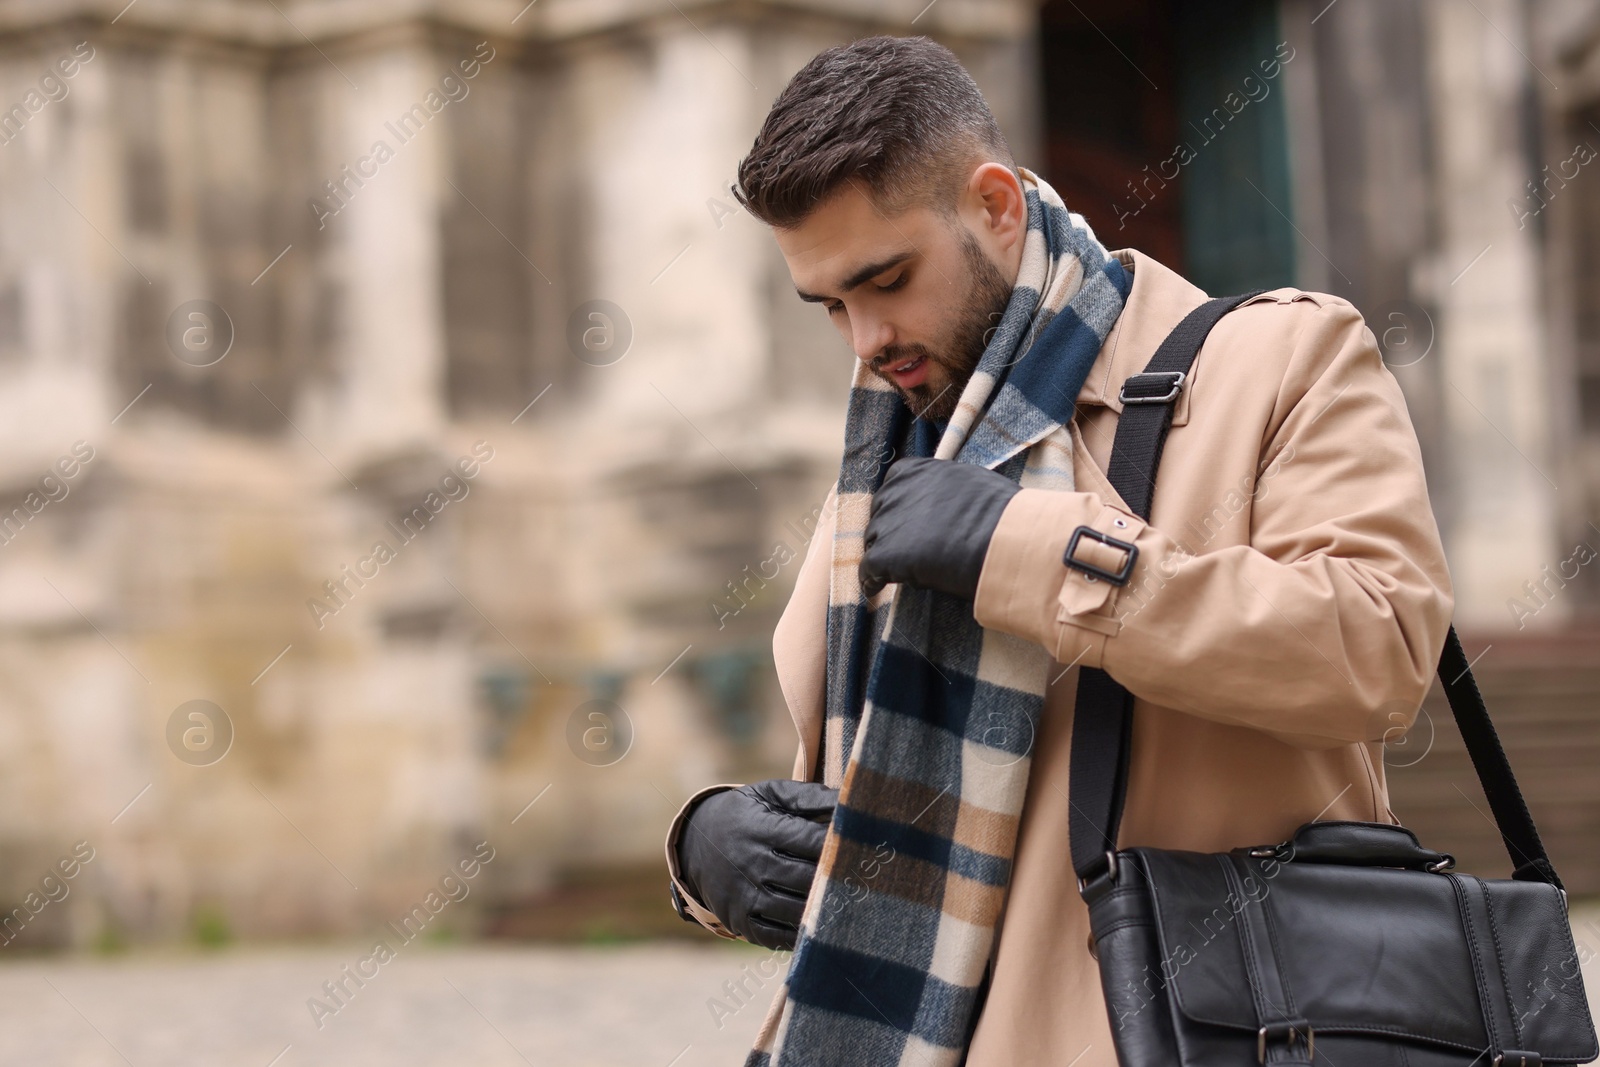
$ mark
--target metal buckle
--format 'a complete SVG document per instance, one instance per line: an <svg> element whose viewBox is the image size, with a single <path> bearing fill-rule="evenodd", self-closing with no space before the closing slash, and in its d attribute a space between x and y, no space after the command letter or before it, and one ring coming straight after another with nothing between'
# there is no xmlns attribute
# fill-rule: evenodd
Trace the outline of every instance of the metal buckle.
<svg viewBox="0 0 1600 1067"><path fill-rule="evenodd" d="M1292 862L1296 852L1294 841L1290 839L1275 845L1257 847L1249 849L1248 855L1254 858L1272 858L1282 863Z"/></svg>
<svg viewBox="0 0 1600 1067"><path fill-rule="evenodd" d="M1186 373L1181 371L1167 371L1163 372L1142 372L1131 375L1124 381L1119 391L1119 399L1123 405L1136 404L1164 404L1173 402L1180 393L1186 378ZM1168 390L1163 396L1129 396L1128 385L1138 379L1151 380L1163 380L1168 384Z"/></svg>
<svg viewBox="0 0 1600 1067"><path fill-rule="evenodd" d="M1542 1059L1539 1053L1512 1050L1496 1055L1492 1063L1492 1067L1542 1067Z"/></svg>
<svg viewBox="0 0 1600 1067"><path fill-rule="evenodd" d="M1425 865L1425 869L1431 873L1440 873L1454 868L1456 863L1455 858L1450 854L1441 854L1441 859L1434 863Z"/></svg>
<svg viewBox="0 0 1600 1067"><path fill-rule="evenodd" d="M1314 1031L1312 1027L1307 1025L1302 1033L1297 1027L1289 1026L1287 1030L1287 1045L1292 1048L1297 1037L1304 1037L1307 1061L1314 1061ZM1258 1064L1266 1064L1266 1046L1268 1031L1268 1026L1262 1026L1258 1031Z"/></svg>
<svg viewBox="0 0 1600 1067"><path fill-rule="evenodd" d="M1080 570L1091 576L1100 578L1119 586L1127 585L1138 554L1138 547L1132 543L1112 537L1086 525L1080 525L1073 532L1063 556L1063 563L1067 566ZM1111 547L1124 550L1128 555L1120 571L1112 572L1075 558L1074 551L1083 536Z"/></svg>
<svg viewBox="0 0 1600 1067"><path fill-rule="evenodd" d="M1118 873L1118 862L1115 852L1109 850L1104 853L1107 861L1107 869L1104 876L1114 881ZM1084 878L1078 876L1076 880L1080 896L1088 883Z"/></svg>

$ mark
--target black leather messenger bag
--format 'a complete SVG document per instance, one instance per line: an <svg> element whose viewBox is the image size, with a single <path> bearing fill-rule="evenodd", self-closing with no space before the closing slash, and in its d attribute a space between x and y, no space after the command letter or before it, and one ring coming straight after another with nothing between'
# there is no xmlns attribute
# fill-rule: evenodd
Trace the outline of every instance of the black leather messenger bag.
<svg viewBox="0 0 1600 1067"><path fill-rule="evenodd" d="M1115 846L1126 789L1132 702L1129 692L1102 670L1084 668L1080 674L1071 758L1071 852L1081 894L1087 903L1114 1043L1122 1067L1238 1067L1285 1064L1354 1067L1526 1067L1589 1062L1598 1051L1562 888L1545 852L1452 627L1438 667L1441 682L1515 868L1512 880L1487 880L1453 871L1452 857L1424 848L1407 828L1381 823L1312 821L1287 840L1215 854ZM1162 344L1144 371L1126 382L1108 477L1130 508L1148 520L1153 484L1176 397L1206 335L1221 316L1255 294L1212 300L1189 315ZM1100 579L1126 584L1137 548L1123 542L1127 560L1119 573L1092 569Z"/></svg>

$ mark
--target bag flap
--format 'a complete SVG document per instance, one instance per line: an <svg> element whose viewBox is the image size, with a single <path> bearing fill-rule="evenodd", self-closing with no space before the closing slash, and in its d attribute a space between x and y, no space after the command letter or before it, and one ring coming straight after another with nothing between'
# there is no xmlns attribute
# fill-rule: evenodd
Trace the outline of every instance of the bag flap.
<svg viewBox="0 0 1600 1067"><path fill-rule="evenodd" d="M1290 863L1228 855L1133 849L1150 886L1161 953L1161 969L1182 1012L1194 1021L1254 1032L1260 1026L1239 931L1243 908L1261 908L1291 1003L1286 1014L1304 1016L1315 1031L1400 1037L1474 1053L1489 1046L1478 974L1452 879L1464 876L1375 867ZM1500 1045L1540 1052L1546 1062L1585 1062L1596 1054L1577 957L1559 890L1537 882L1485 882L1497 930L1477 932L1483 966L1500 968L1504 978L1483 983L1506 1004L1497 1018L1515 1017L1517 1044L1502 1038Z"/></svg>
<svg viewBox="0 0 1600 1067"><path fill-rule="evenodd" d="M1581 960L1572 935L1565 900L1555 887L1535 881L1478 880L1485 890L1495 927L1493 933L1504 974L1512 1013L1525 1050L1540 1051L1546 1047L1568 1051L1544 1054L1545 1061L1573 1056L1573 1062L1586 1063L1600 1055L1581 970Z"/></svg>

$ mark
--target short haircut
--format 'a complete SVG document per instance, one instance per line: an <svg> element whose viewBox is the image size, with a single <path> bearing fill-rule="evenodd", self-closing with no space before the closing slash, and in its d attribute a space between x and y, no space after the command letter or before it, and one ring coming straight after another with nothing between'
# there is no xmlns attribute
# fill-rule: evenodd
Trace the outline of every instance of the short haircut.
<svg viewBox="0 0 1600 1067"><path fill-rule="evenodd" d="M860 179L883 214L894 217L914 205L927 206L948 218L954 215L961 190L977 165L989 158L1016 170L1008 144L972 77L948 48L924 36L898 37L881 34L819 52L791 80L771 107L748 155L740 162L734 197L755 216L776 229L793 229L849 179Z"/></svg>

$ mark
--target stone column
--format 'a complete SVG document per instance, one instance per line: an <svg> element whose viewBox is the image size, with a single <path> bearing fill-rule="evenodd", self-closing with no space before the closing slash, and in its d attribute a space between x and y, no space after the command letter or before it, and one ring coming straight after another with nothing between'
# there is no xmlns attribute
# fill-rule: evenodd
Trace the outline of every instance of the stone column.
<svg viewBox="0 0 1600 1067"><path fill-rule="evenodd" d="M1532 229L1519 229L1505 202L1524 188L1527 175L1521 147L1522 109L1529 79L1543 77L1528 60L1520 0L1485 0L1477 6L1435 1L1427 10L1438 180L1435 191L1443 239L1430 282L1439 310L1437 358L1443 362L1443 400L1449 439L1455 442L1452 471L1455 518L1445 533L1454 578L1457 622L1479 628L1517 627L1520 615L1507 606L1516 600L1537 608L1524 583L1540 584L1544 567L1563 558L1554 537L1558 496L1550 455L1548 407L1550 394L1540 302L1538 253ZM1551 625L1569 614L1570 603L1546 594L1548 602L1527 625Z"/></svg>
<svg viewBox="0 0 1600 1067"><path fill-rule="evenodd" d="M449 190L442 180L441 154L448 145L440 125L451 122L450 106L438 90L453 61L420 40L355 57L339 56L344 75L330 69L321 77L319 106L325 122L320 184L306 193L324 203L324 277L343 294L333 355L334 383L325 398L311 400L309 435L339 455L362 458L435 439L444 421L444 335L441 303L439 201Z"/></svg>

